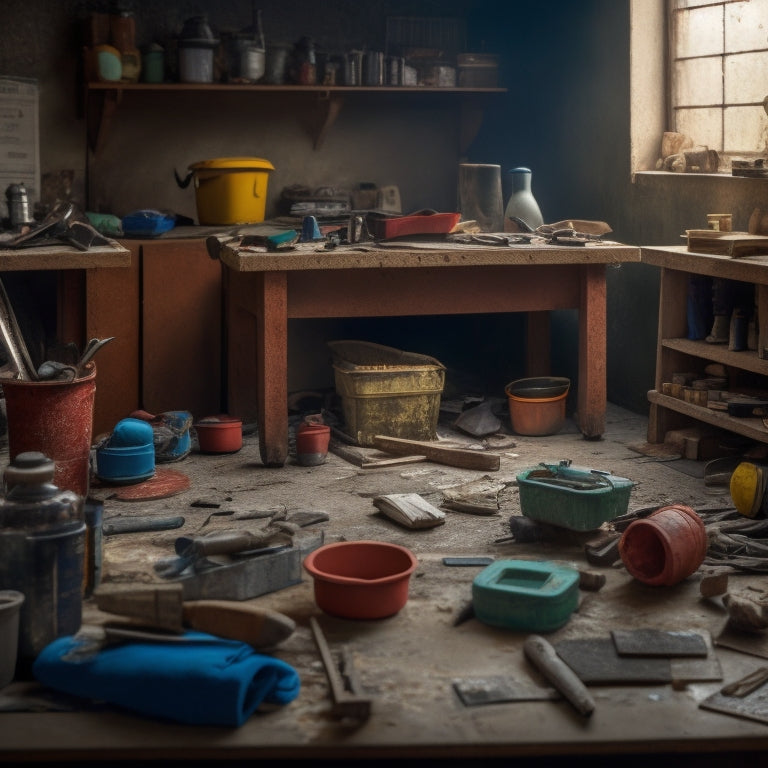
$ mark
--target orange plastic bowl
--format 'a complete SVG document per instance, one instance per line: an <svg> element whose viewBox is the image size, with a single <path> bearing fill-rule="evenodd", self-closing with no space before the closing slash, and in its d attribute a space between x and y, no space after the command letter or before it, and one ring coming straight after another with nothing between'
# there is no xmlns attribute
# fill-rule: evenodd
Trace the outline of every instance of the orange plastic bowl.
<svg viewBox="0 0 768 768"><path fill-rule="evenodd" d="M202 418L195 426L199 448L202 453L233 453L239 451L243 446L242 427L242 420L226 415L218 415Z"/></svg>
<svg viewBox="0 0 768 768"><path fill-rule="evenodd" d="M545 377L515 380L504 387L508 398L511 427L516 434L527 436L545 436L555 434L561 430L566 418L566 400L570 387L570 380L563 377Z"/></svg>
<svg viewBox="0 0 768 768"><path fill-rule="evenodd" d="M410 578L418 564L416 557L407 549L401 546L384 542L365 540L333 543L322 546L310 553L303 561L304 568L313 577L315 601L319 608L330 615L350 619L378 619L394 615L402 609L407 602Z"/></svg>

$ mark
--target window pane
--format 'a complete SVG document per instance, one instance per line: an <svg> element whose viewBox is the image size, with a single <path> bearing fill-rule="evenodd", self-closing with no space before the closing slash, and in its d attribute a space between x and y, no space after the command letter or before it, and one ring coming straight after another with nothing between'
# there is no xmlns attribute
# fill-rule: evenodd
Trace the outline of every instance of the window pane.
<svg viewBox="0 0 768 768"><path fill-rule="evenodd" d="M720 104L723 100L722 77L722 62L720 57L715 58L697 59L676 62L675 67L674 90L673 97L674 103L686 106Z"/></svg>
<svg viewBox="0 0 768 768"><path fill-rule="evenodd" d="M721 6L713 6L677 13L677 36L675 52L676 57L702 56L721 53L723 49L723 12Z"/></svg>
<svg viewBox="0 0 768 768"><path fill-rule="evenodd" d="M768 92L768 51L738 54L727 57L725 64L725 102L738 104L762 102ZM757 77L756 74L761 72L765 74L763 78Z"/></svg>
<svg viewBox="0 0 768 768"><path fill-rule="evenodd" d="M733 52L765 48L768 41L768 2L764 0L753 0L749 2L739 2L726 4L726 50Z"/></svg>
<svg viewBox="0 0 768 768"><path fill-rule="evenodd" d="M704 145L719 152L722 148L722 122L720 109L679 109L676 113L676 130L690 136L696 145Z"/></svg>
<svg viewBox="0 0 768 768"><path fill-rule="evenodd" d="M724 128L725 136L723 150L727 152L765 152L768 148L768 117L762 107L729 107L724 110Z"/></svg>

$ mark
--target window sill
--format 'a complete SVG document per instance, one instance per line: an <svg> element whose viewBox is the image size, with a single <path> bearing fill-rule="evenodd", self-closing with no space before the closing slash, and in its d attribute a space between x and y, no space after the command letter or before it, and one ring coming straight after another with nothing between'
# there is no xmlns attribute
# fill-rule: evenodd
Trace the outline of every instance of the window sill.
<svg viewBox="0 0 768 768"><path fill-rule="evenodd" d="M635 181L638 176L649 177L700 179L710 179L727 180L741 183L753 181L764 182L768 181L768 177L764 176L750 176L734 175L729 172L715 173L694 173L663 171L657 171L634 171L632 180Z"/></svg>

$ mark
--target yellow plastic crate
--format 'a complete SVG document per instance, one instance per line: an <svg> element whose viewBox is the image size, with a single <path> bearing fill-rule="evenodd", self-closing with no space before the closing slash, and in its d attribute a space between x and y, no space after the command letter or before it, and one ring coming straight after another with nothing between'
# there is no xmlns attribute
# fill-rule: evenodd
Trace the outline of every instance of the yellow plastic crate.
<svg viewBox="0 0 768 768"><path fill-rule="evenodd" d="M362 446L373 445L373 436L379 434L406 439L423 440L435 440L441 397L445 382L445 366L433 357L363 341L341 340L327 343L332 352L336 392L341 399L346 432Z"/></svg>

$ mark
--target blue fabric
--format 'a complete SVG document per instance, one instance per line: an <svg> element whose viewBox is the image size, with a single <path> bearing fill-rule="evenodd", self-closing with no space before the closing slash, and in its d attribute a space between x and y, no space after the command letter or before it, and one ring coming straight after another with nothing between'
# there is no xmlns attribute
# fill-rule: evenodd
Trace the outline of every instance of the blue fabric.
<svg viewBox="0 0 768 768"><path fill-rule="evenodd" d="M162 643L132 641L106 646L94 653L80 652L82 641L74 636L59 637L44 648L33 664L33 674L39 682L51 688L81 697L102 700L143 714L193 724L241 726L262 703L286 704L297 698L300 688L300 679L293 667L279 659L258 653L248 644L191 631L185 633L186 642Z"/></svg>

